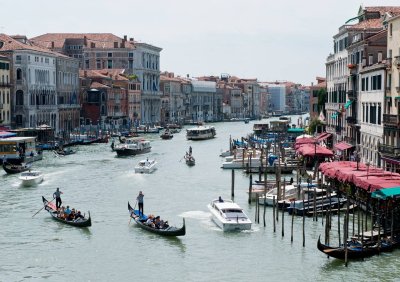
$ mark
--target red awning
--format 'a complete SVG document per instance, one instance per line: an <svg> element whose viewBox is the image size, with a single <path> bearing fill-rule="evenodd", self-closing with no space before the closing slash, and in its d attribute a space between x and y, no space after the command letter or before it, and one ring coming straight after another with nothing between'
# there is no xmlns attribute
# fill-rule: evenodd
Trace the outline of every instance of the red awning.
<svg viewBox="0 0 400 282"><path fill-rule="evenodd" d="M347 143L343 141L343 142L338 143L334 145L335 148L342 151L347 150L353 147L353 145Z"/></svg>
<svg viewBox="0 0 400 282"><path fill-rule="evenodd" d="M296 150L300 155L307 157L311 157L315 156L320 157L331 157L333 156L333 152L330 150L324 147L314 144L302 144L304 145L300 145Z"/></svg>
<svg viewBox="0 0 400 282"><path fill-rule="evenodd" d="M322 141L332 136L332 134L330 133L325 132L321 133L318 137L317 135L317 140L320 141Z"/></svg>

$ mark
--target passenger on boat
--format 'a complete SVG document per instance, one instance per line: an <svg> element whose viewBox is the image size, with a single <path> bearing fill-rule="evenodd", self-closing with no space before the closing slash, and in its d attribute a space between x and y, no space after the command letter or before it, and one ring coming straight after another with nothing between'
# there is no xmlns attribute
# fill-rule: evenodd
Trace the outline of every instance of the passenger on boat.
<svg viewBox="0 0 400 282"><path fill-rule="evenodd" d="M72 209L71 213L69 214L67 220L70 220L71 221L75 219L75 209Z"/></svg>
<svg viewBox="0 0 400 282"><path fill-rule="evenodd" d="M58 209L58 216L59 218L63 218L64 220L65 216L65 208L63 205L62 207Z"/></svg>
<svg viewBox="0 0 400 282"><path fill-rule="evenodd" d="M154 224L157 229L160 229L161 219L160 221L160 216L157 216L154 221Z"/></svg>
<svg viewBox="0 0 400 282"><path fill-rule="evenodd" d="M154 228L155 226L154 220L154 216L153 215L149 215L148 220L147 218L146 225L147 225Z"/></svg>
<svg viewBox="0 0 400 282"><path fill-rule="evenodd" d="M66 216L68 218L72 211L70 209L68 205L67 207L64 211L64 213Z"/></svg>
<svg viewBox="0 0 400 282"><path fill-rule="evenodd" d="M218 200L220 203L224 202L224 201L220 195Z"/></svg>
<svg viewBox="0 0 400 282"><path fill-rule="evenodd" d="M81 213L81 211L78 211L75 215L75 220L82 219L84 219L84 217Z"/></svg>
<svg viewBox="0 0 400 282"><path fill-rule="evenodd" d="M190 145L189 149L189 153L191 156L192 152L192 147Z"/></svg>

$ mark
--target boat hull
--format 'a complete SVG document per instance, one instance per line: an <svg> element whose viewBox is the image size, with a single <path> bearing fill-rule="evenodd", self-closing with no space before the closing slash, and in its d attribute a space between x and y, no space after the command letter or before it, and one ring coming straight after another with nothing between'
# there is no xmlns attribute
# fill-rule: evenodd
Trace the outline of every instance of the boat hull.
<svg viewBox="0 0 400 282"><path fill-rule="evenodd" d="M219 227L225 232L237 231L250 230L252 224L250 220L246 219L240 219L229 221L219 216L215 209L212 208L211 205L208 205L209 211L210 209L212 219L218 227Z"/></svg>
<svg viewBox="0 0 400 282"><path fill-rule="evenodd" d="M171 237L178 236L183 236L186 234L185 219L183 219L183 226L180 228L175 227L171 226L165 229L159 229L153 228L145 224L145 223L141 221L141 219L145 219L148 217L145 215L140 216L138 210L134 210L130 205L128 201L128 210L130 214L131 218L133 218L137 225L138 226L143 229L156 234L164 236L173 236Z"/></svg>
<svg viewBox="0 0 400 282"><path fill-rule="evenodd" d="M39 184L44 180L43 175L33 178L24 177L20 177L21 182L22 180L22 185L25 186L34 186Z"/></svg>
<svg viewBox="0 0 400 282"><path fill-rule="evenodd" d="M88 218L70 221L69 220L65 220L61 218L57 217L57 210L56 212L54 203L49 203L42 195L42 200L46 210L47 210L54 220L55 220L64 224L70 225L76 227L89 227L91 226L91 222L90 211Z"/></svg>
<svg viewBox="0 0 400 282"><path fill-rule="evenodd" d="M142 150L128 149L114 149L118 156L131 156L140 154L147 153L151 151L151 148L147 148Z"/></svg>

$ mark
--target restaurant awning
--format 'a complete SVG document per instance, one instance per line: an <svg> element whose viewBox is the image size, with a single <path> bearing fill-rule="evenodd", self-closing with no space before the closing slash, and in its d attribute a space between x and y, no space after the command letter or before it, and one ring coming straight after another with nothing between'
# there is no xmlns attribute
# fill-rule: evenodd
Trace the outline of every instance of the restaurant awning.
<svg viewBox="0 0 400 282"><path fill-rule="evenodd" d="M347 143L343 141L343 142L338 143L334 145L334 149L335 147L337 150L341 150L342 151L347 150L353 147L353 145Z"/></svg>
<svg viewBox="0 0 400 282"><path fill-rule="evenodd" d="M324 132L322 133L318 136L316 137L318 141L322 141L332 136L332 134L330 133Z"/></svg>
<svg viewBox="0 0 400 282"><path fill-rule="evenodd" d="M296 150L297 153L305 157L311 157L315 156L320 157L331 157L334 155L332 151L324 147L314 144L301 144Z"/></svg>

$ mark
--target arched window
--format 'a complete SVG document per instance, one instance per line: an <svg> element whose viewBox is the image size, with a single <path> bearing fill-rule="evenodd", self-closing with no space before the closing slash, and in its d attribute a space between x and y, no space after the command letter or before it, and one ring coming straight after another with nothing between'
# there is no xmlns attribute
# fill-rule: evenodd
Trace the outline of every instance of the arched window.
<svg viewBox="0 0 400 282"><path fill-rule="evenodd" d="M16 105L23 105L24 103L24 94L22 90L17 90L16 93Z"/></svg>
<svg viewBox="0 0 400 282"><path fill-rule="evenodd" d="M21 80L22 78L22 70L18 68L17 71L17 80Z"/></svg>

